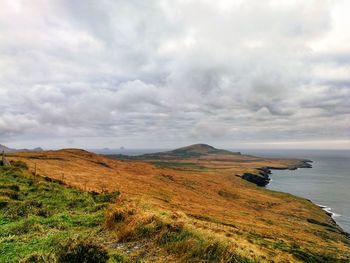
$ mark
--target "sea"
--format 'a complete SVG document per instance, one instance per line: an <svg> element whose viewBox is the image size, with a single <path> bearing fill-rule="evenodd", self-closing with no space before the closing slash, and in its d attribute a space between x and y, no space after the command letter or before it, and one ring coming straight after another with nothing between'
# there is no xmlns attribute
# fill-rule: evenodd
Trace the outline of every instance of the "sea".
<svg viewBox="0 0 350 263"><path fill-rule="evenodd" d="M350 233L350 150L240 150L244 153L250 154L258 156L271 157L295 158L308 159L313 161L312 168L303 168L295 170L273 170L270 176L271 182L265 187L272 190L290 193L294 195L309 199L314 203L320 206L328 212L332 213L332 217L343 230Z"/></svg>
<svg viewBox="0 0 350 263"><path fill-rule="evenodd" d="M285 192L308 199L320 206L328 212L332 213L332 217L343 230L350 233L350 150L303 150L287 149L283 150L277 149L270 150L256 149L227 149L234 151L241 151L242 154L247 154L264 157L289 158L308 159L313 161L312 164L313 168L303 168L295 170L273 170L270 176L271 182L265 187L271 190ZM106 151L100 150L96 153L112 154L121 153L119 154L134 155L163 151L166 149L127 149L110 150Z"/></svg>

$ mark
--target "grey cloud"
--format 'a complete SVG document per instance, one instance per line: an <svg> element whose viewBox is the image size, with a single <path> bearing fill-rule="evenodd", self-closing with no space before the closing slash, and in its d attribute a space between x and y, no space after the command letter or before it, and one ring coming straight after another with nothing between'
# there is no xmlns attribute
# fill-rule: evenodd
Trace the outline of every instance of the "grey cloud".
<svg viewBox="0 0 350 263"><path fill-rule="evenodd" d="M0 12L0 97L0 134L3 142L14 143L24 141L34 144L44 143L48 147L62 147L67 143L82 147L98 147L123 145L133 147L169 147L201 140L232 145L236 143L253 141L262 142L274 140L320 138L348 138L350 108L348 103L350 96L347 78L317 75L314 67L350 67L346 55L336 55L333 51L316 53L310 49L309 43L323 37L332 27L331 14L332 4L328 1L292 1L289 5L274 1L257 1L247 0L238 5L222 0L215 2L195 0L187 1L86 1L82 4L76 1L47 1L33 0L20 3L15 7L16 1L5 1ZM332 127L323 130L320 121L332 123ZM219 7L225 3L229 5L225 8Z"/></svg>

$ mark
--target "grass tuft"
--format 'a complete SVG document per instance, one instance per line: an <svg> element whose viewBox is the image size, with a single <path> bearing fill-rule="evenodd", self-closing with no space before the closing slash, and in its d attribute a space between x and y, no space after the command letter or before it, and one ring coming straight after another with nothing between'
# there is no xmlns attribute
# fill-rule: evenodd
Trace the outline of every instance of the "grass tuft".
<svg viewBox="0 0 350 263"><path fill-rule="evenodd" d="M179 262L255 262L255 260L243 256L236 251L233 245L224 241L197 231L186 225L186 219L176 214L174 217L170 212L169 216L161 216L169 213L160 213L163 215L158 215L144 210L129 203L124 204L120 204L110 208L106 218L105 226L109 229L117 231L119 242L150 242L152 247L158 247L167 252L167 254L176 255L176 258L182 259Z"/></svg>
<svg viewBox="0 0 350 263"><path fill-rule="evenodd" d="M57 250L56 255L57 259L57 263L76 263L80 262L85 263L105 263L109 259L108 252L101 246L96 244L90 240L68 240L65 244L60 246Z"/></svg>

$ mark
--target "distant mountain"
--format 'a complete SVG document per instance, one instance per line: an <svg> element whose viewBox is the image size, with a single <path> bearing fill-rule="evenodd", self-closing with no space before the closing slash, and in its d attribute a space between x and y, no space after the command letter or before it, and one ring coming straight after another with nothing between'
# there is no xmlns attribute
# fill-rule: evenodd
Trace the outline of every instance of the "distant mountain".
<svg viewBox="0 0 350 263"><path fill-rule="evenodd" d="M225 155L240 155L240 152L232 152L227 150L219 149L209 145L205 144L195 144L188 146L179 148L174 150L161 152L151 153L134 156L129 156L121 154L105 155L111 158L120 159L154 160L157 159L180 159L195 158L208 155L212 156Z"/></svg>
<svg viewBox="0 0 350 263"><path fill-rule="evenodd" d="M236 155L241 153L237 152L232 152L227 150L219 149L216 148L212 146L205 144L196 144L184 147L183 147L170 151L151 154L146 154L142 156L162 156L177 157L181 158L192 157L198 157L203 155L214 154L221 154L230 155L234 154Z"/></svg>
<svg viewBox="0 0 350 263"><path fill-rule="evenodd" d="M16 151L13 149L9 148L4 145L0 144L0 152L4 152L2 151L6 152L4 153Z"/></svg>
<svg viewBox="0 0 350 263"><path fill-rule="evenodd" d="M40 147L35 147L37 148L34 148L31 150L28 151L42 151L44 150Z"/></svg>
<svg viewBox="0 0 350 263"><path fill-rule="evenodd" d="M18 152L35 151L42 151L44 150L40 147L38 147L31 149L18 149L10 148L4 145L0 144L0 152L4 151L5 153Z"/></svg>

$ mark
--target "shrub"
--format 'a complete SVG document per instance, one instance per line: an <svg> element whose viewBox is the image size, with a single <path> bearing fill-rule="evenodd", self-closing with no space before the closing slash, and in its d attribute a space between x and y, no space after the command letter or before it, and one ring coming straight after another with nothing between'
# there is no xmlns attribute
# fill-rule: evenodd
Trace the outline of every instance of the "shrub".
<svg viewBox="0 0 350 263"><path fill-rule="evenodd" d="M4 185L0 185L0 189L7 189L18 192L20 189L18 185L14 184L2 184Z"/></svg>
<svg viewBox="0 0 350 263"><path fill-rule="evenodd" d="M8 201L4 200L0 200L0 209L4 208L8 205Z"/></svg>
<svg viewBox="0 0 350 263"><path fill-rule="evenodd" d="M221 190L217 193L221 196L228 199L238 199L239 197L239 195L235 193L228 192L226 191Z"/></svg>
<svg viewBox="0 0 350 263"><path fill-rule="evenodd" d="M17 223L15 226L14 225L10 231L10 234L15 235L22 235L33 232L37 231L41 232L42 230L42 226L30 220L26 220L23 222Z"/></svg>
<svg viewBox="0 0 350 263"><path fill-rule="evenodd" d="M115 254L111 255L110 260L113 263L123 263L130 262L128 258L125 255L117 253L118 254Z"/></svg>
<svg viewBox="0 0 350 263"><path fill-rule="evenodd" d="M20 189L18 185L11 185L10 184L9 189L13 191L18 191L16 192L20 191Z"/></svg>
<svg viewBox="0 0 350 263"><path fill-rule="evenodd" d="M158 244L160 245L164 245L170 243L182 241L189 237L191 237L191 233L188 231L184 229L184 225L180 223L172 223L174 224L170 224L166 225L166 227L162 232L157 241Z"/></svg>
<svg viewBox="0 0 350 263"><path fill-rule="evenodd" d="M94 192L92 195L95 201L98 202L111 202L115 200L120 194L120 192L118 192L102 193L98 194Z"/></svg>
<svg viewBox="0 0 350 263"><path fill-rule="evenodd" d="M105 225L107 228L111 228L115 227L115 224L118 223L122 222L126 219L135 214L136 214L136 209L134 205L129 204L122 207L118 205L112 206L107 211L107 213L105 217Z"/></svg>
<svg viewBox="0 0 350 263"><path fill-rule="evenodd" d="M17 161L10 161L10 162L13 167L25 170L29 169L28 168L27 164L24 162L19 160Z"/></svg>
<svg viewBox="0 0 350 263"><path fill-rule="evenodd" d="M16 220L27 216L28 212L28 210L26 206L23 206L21 202L10 202L11 205L7 205L4 212L5 217L14 220Z"/></svg>
<svg viewBox="0 0 350 263"><path fill-rule="evenodd" d="M10 219L15 220L22 218L27 217L32 214L33 215L37 215L43 217L47 217L51 215L53 213L46 207L45 207L41 201L32 200L30 201L11 201L9 206L4 204L3 210L4 208L4 216L5 216ZM3 200L6 201L8 200ZM1 209L1 204L0 207Z"/></svg>
<svg viewBox="0 0 350 263"><path fill-rule="evenodd" d="M47 209L41 208L42 209L38 209L36 213L37 216L38 214L38 216L46 218L50 216L51 214Z"/></svg>
<svg viewBox="0 0 350 263"><path fill-rule="evenodd" d="M37 208L41 208L43 207L43 203L40 201L34 200L29 201L25 202L27 206L29 206Z"/></svg>
<svg viewBox="0 0 350 263"><path fill-rule="evenodd" d="M32 254L28 256L25 259L20 261L20 263L44 263L49 262L47 256L40 254Z"/></svg>
<svg viewBox="0 0 350 263"><path fill-rule="evenodd" d="M0 192L0 196L6 196L12 199L17 200L18 200L19 196L17 192L9 189L1 189Z"/></svg>
<svg viewBox="0 0 350 263"><path fill-rule="evenodd" d="M64 181L60 180L61 179L56 179L45 176L43 177L45 181L50 182L56 183L61 185L65 185Z"/></svg>
<svg viewBox="0 0 350 263"><path fill-rule="evenodd" d="M90 241L84 241L70 240L58 250L56 254L57 260L58 263L106 263L109 258L107 251L102 247Z"/></svg>

